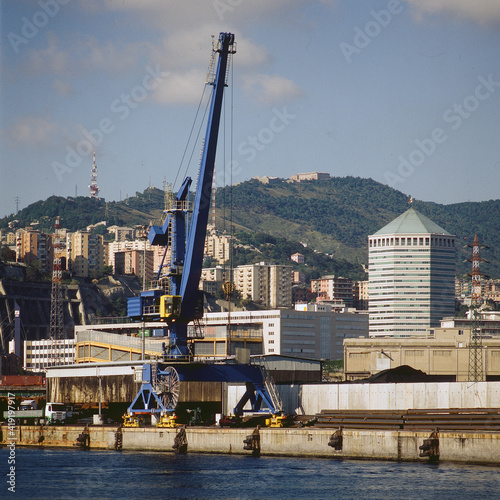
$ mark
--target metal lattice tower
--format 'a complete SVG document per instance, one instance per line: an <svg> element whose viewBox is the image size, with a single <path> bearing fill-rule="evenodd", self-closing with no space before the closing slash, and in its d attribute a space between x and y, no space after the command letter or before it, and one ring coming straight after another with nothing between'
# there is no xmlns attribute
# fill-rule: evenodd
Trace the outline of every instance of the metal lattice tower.
<svg viewBox="0 0 500 500"><path fill-rule="evenodd" d="M466 246L473 248L473 257L467 261L472 262L471 283L471 296L470 313L471 329L469 345L469 360L468 381L475 382L483 381L484 377L483 365L482 338L479 309L482 303L481 292L481 277L485 275L479 271L480 262L487 262L479 256L480 248L489 248L479 242L476 234L473 243Z"/></svg>
<svg viewBox="0 0 500 500"><path fill-rule="evenodd" d="M97 183L97 169L96 162L95 157L96 159L95 150L93 153L93 166L91 172L91 184L89 185L90 193L90 197L94 198L98 198L99 191L100 191L98 186Z"/></svg>
<svg viewBox="0 0 500 500"><path fill-rule="evenodd" d="M58 215L55 222L55 230L53 238L53 265L52 284L51 303L50 326L50 344L48 366L52 366L60 363L61 359L57 352L57 348L63 338L64 328L64 318L62 294L62 266L61 257L62 249L60 237L60 223Z"/></svg>

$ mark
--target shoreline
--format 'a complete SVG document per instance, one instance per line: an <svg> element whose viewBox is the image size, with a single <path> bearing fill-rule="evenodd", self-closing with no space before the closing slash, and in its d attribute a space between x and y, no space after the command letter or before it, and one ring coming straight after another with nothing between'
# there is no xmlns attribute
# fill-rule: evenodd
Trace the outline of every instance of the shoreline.
<svg viewBox="0 0 500 500"><path fill-rule="evenodd" d="M259 456L328 458L345 459L430 462L453 462L482 465L500 465L500 432L447 431L434 433L435 440L431 441L431 433L427 431L384 430L324 428L244 428L188 427L165 428L147 427L133 428L109 425L32 426L18 425L11 435L7 425L1 425L1 446L52 448L77 448L99 450L145 451L255 455ZM430 456L420 457L425 440L429 445L428 450Z"/></svg>

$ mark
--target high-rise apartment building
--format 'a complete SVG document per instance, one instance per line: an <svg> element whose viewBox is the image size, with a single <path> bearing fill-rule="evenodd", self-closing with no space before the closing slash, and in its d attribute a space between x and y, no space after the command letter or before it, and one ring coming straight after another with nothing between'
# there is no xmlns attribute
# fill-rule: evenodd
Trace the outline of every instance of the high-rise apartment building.
<svg viewBox="0 0 500 500"><path fill-rule="evenodd" d="M369 336L401 336L405 337L425 334L428 329L439 327L442 317L454 315L455 283L455 237L432 221L412 208L369 237Z"/></svg>
<svg viewBox="0 0 500 500"><path fill-rule="evenodd" d="M235 289L241 293L243 299L249 299L270 308L289 308L292 304L292 266L278 265L273 265L262 262L257 264L245 265L239 266L234 269L235 283Z"/></svg>
<svg viewBox="0 0 500 500"><path fill-rule="evenodd" d="M22 262L27 265L31 265L36 260L40 261L43 270L47 271L51 271L51 235L42 233L39 231L28 228L19 230L16 233L16 258L17 262Z"/></svg>
<svg viewBox="0 0 500 500"><path fill-rule="evenodd" d="M100 272L105 263L103 239L102 235L92 234L86 231L79 231L72 233L68 233L66 237L66 247L68 267L76 277L89 277L93 271Z"/></svg>
<svg viewBox="0 0 500 500"><path fill-rule="evenodd" d="M347 306L352 306L353 302L353 283L351 279L339 276L329 275L311 281L311 290L317 294L317 301L341 301Z"/></svg>
<svg viewBox="0 0 500 500"><path fill-rule="evenodd" d="M218 234L212 229L206 236L204 250L204 255L211 257L218 262L218 264L222 265L229 262L231 253L231 236L226 234Z"/></svg>

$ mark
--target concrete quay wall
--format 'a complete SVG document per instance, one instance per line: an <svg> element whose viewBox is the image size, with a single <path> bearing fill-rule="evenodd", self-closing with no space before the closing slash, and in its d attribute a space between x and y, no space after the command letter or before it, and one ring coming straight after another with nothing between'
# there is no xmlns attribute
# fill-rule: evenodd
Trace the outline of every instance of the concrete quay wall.
<svg viewBox="0 0 500 500"><path fill-rule="evenodd" d="M335 450L327 444L336 429L294 428L284 428L278 429L260 428L260 455L361 459L413 461L428 461L419 457L419 448L429 436L429 432L371 430L342 430L342 450ZM53 426L17 426L11 430L3 424L1 445L48 447L76 447L78 435L85 431L89 433L89 448L94 449L115 449L117 433L121 431L121 449L125 451L145 451L174 452L173 446L180 429L146 427L142 428L119 428L115 426ZM500 465L500 433L439 432L439 461L445 461ZM253 432L253 428L240 428L222 429L214 427L186 427L187 453L252 454L243 448L245 438Z"/></svg>

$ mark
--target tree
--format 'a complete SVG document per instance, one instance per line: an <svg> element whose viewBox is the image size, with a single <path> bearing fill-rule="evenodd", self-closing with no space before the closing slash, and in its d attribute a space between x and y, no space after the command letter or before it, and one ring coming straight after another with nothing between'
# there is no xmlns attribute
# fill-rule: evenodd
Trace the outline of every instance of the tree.
<svg viewBox="0 0 500 500"><path fill-rule="evenodd" d="M6 245L3 245L1 249L0 256L0 260L7 262L15 262L16 260L16 252L12 250Z"/></svg>
<svg viewBox="0 0 500 500"><path fill-rule="evenodd" d="M35 259L26 269L26 280L34 282L45 280L46 278L43 271L41 262L39 259Z"/></svg>

